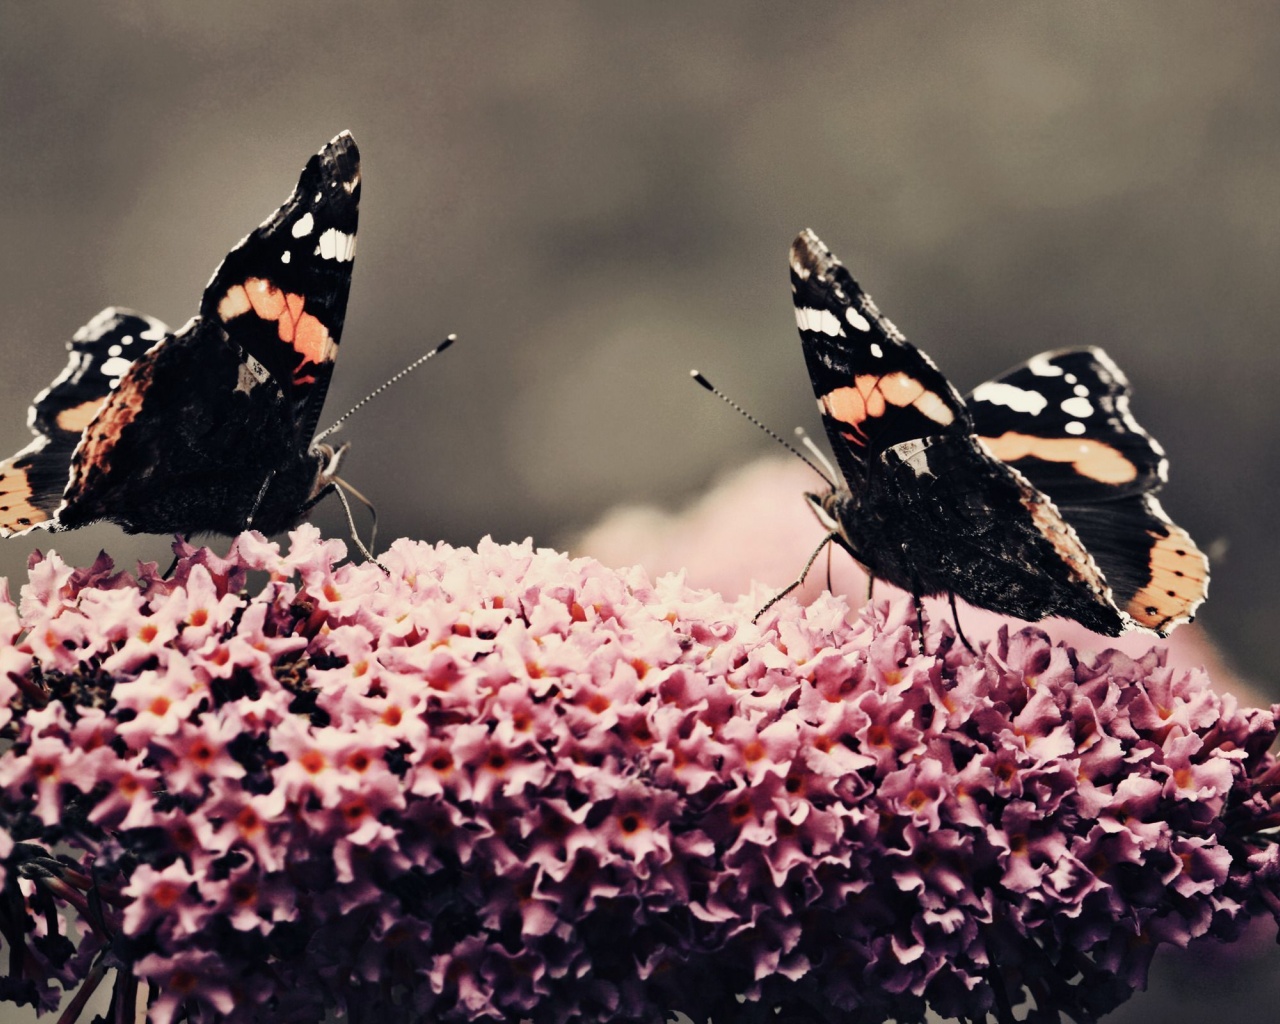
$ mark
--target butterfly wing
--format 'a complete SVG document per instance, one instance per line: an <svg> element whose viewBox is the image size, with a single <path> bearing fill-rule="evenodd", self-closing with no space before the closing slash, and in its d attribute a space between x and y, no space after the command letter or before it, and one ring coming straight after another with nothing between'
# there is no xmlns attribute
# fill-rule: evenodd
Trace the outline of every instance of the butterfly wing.
<svg viewBox="0 0 1280 1024"><path fill-rule="evenodd" d="M202 298L200 320L223 326L229 344L239 347L283 388L291 407L300 442L310 442L325 398L343 328L354 260L361 181L358 150L351 134L343 132L309 160L292 195L270 218L233 249L215 272Z"/></svg>
<svg viewBox="0 0 1280 1024"><path fill-rule="evenodd" d="M1138 423L1129 410L1129 384L1122 372L1100 348L1046 352L976 388L968 400L976 429L987 449L1050 496L1101 567L1119 605L1139 626L1164 634L1181 622L1190 621L1207 593L1209 564L1187 533L1171 521L1154 495L1167 479L1167 462L1162 447Z"/></svg>
<svg viewBox="0 0 1280 1024"><path fill-rule="evenodd" d="M959 394L927 356L908 343L815 234L807 229L793 243L790 256L791 280L797 322L812 383L825 428L848 486L855 491L864 486L879 454L898 443L942 433L965 435L971 433L969 415Z"/></svg>
<svg viewBox="0 0 1280 1024"><path fill-rule="evenodd" d="M76 449L60 524L68 529L98 519L112 519L130 532L207 531L232 534L251 525L273 533L300 520L326 460L309 443L336 358L350 282L360 187L358 150L345 132L309 160L292 195L270 218L229 253L205 289L199 315L132 365L102 407Z"/></svg>
<svg viewBox="0 0 1280 1024"><path fill-rule="evenodd" d="M1062 504L1091 503L1157 490L1167 479L1167 461L1158 443L1136 422L1129 409L1129 384L1120 370L1100 348L1046 352L974 389L966 399L977 432L990 452L1028 477L1038 487Z"/></svg>
<svg viewBox="0 0 1280 1024"><path fill-rule="evenodd" d="M885 578L909 580L912 593L952 593L975 605L1030 621L1056 615L1070 617L1096 632L1119 636L1130 624L1112 601L1110 584L1072 526L1066 523L1053 503L1022 475L984 453L969 437L944 434L898 444L882 453L863 500L865 527L876 536L879 555L891 567Z"/></svg>
<svg viewBox="0 0 1280 1024"><path fill-rule="evenodd" d="M58 512L71 476L71 458L86 429L137 358L167 336L167 328L158 320L114 306L101 312L77 332L68 344L69 360L61 374L37 396L29 412L29 424L36 437L25 449L0 464L0 537L20 535L36 528L58 528Z"/></svg>

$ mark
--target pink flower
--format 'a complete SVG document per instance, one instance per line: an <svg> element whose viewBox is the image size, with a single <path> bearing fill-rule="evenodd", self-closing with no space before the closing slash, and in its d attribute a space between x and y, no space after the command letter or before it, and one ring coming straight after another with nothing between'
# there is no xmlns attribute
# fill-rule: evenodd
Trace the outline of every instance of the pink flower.
<svg viewBox="0 0 1280 1024"><path fill-rule="evenodd" d="M682 583L526 545L480 544L475 551L396 541L378 566L339 564L343 546L303 526L287 551L247 533L222 557L179 541L174 576L116 574L105 558L84 571L36 557L18 609L0 599L0 663L12 745L0 757L0 850L9 918L30 928L3 935L27 984L0 994L45 1002L89 973L100 950L122 966L119 999L141 981L157 993L151 1015L310 1022L337 1008L365 1021L411 1011L443 1022L652 1020L672 1009L724 1021L751 1012L858 1021L920 1020L926 1009L973 1018L1026 998L1088 1021L1141 985L1154 948L1206 935L1233 938L1251 917L1280 910L1280 863L1263 833L1276 824L1275 715L1214 694L1203 672L1170 667L1161 654L1065 647L1038 629L991 628L978 655L958 645L945 615L918 634L910 602L886 592L851 621L842 598L782 603L753 625L761 591L733 603ZM260 592L242 589L265 570Z"/></svg>

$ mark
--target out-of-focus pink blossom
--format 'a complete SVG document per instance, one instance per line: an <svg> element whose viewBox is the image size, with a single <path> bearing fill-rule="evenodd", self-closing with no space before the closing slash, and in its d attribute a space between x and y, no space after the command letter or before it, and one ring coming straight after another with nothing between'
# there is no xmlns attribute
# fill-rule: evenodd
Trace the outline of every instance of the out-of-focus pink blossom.
<svg viewBox="0 0 1280 1024"><path fill-rule="evenodd" d="M1253 915L1280 910L1280 858L1264 833L1279 822L1271 802L1280 770L1268 754L1277 718L1213 692L1203 671L1171 667L1161 654L1056 645L1041 629L971 629L988 640L971 655L940 615L919 636L909 600L883 596L851 620L840 597L781 603L753 625L764 587L733 603L685 584L525 545L480 544L475 551L398 540L376 565L340 565L344 547L303 526L287 551L247 533L222 557L180 542L174 575L116 573L105 558L84 571L38 557L16 607L0 594L0 675L10 747L0 758L0 931L15 969L0 997L51 1006L61 988L118 965L122 1007L135 986L153 992L152 1019L315 1022L338 1007L360 1022L408 1013L437 1020L650 1021L678 1009L699 1020L921 1021L926 1009L973 1019L1033 999L1035 1019L1095 1019L1141 985L1156 947L1206 936L1233 938Z"/></svg>

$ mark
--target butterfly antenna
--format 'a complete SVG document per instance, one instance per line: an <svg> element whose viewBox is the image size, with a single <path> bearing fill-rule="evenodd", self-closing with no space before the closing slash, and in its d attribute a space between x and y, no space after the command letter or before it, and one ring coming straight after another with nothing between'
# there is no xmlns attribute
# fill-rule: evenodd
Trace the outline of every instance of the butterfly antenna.
<svg viewBox="0 0 1280 1024"><path fill-rule="evenodd" d="M426 362L452 345L457 339L456 334L450 334L438 345L409 364L359 401L330 426L313 439L314 445L339 429L343 423L357 411L385 390L398 382Z"/></svg>
<svg viewBox="0 0 1280 1024"><path fill-rule="evenodd" d="M699 384L724 402L806 464L826 482L829 487L836 488L833 481L834 471L829 475L791 444L740 406L726 395L713 386L697 369L691 371L691 377Z"/></svg>

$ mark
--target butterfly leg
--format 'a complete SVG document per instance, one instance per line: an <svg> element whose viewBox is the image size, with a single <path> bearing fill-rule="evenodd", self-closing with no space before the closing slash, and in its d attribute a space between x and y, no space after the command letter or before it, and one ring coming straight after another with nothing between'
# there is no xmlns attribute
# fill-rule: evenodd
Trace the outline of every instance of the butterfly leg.
<svg viewBox="0 0 1280 1024"><path fill-rule="evenodd" d="M378 516L376 507L370 500L347 481L339 477L335 476L333 480L335 486L348 492L368 510L371 520L369 548L372 549L376 547L376 540L378 529Z"/></svg>
<svg viewBox="0 0 1280 1024"><path fill-rule="evenodd" d="M177 567L180 560L180 556L176 552L170 564L163 574L161 578L167 580L171 578ZM181 537L184 541L188 538L184 535L180 534L176 536Z"/></svg>
<svg viewBox="0 0 1280 1024"><path fill-rule="evenodd" d="M752 622L756 623L766 612L784 597L796 589L803 583L816 559L825 547L834 541L838 540L839 535L835 533L829 533L823 539L808 559L799 577L781 591L773 596L752 618Z"/></svg>
<svg viewBox="0 0 1280 1024"><path fill-rule="evenodd" d="M344 490L343 486L335 486L334 489L343 507L348 523L351 538L366 560L373 563L387 575L391 575L390 570L377 559L364 544L358 534L351 509ZM354 493L363 501L368 501L352 489Z"/></svg>
<svg viewBox="0 0 1280 1024"><path fill-rule="evenodd" d="M959 622L954 593L948 592L949 600L957 635L966 649L972 654L977 654L974 648L969 642L964 634Z"/></svg>
<svg viewBox="0 0 1280 1024"><path fill-rule="evenodd" d="M912 597L916 614L920 651L922 655L926 653L925 646L925 632L923 618L923 606L920 594L913 592Z"/></svg>

